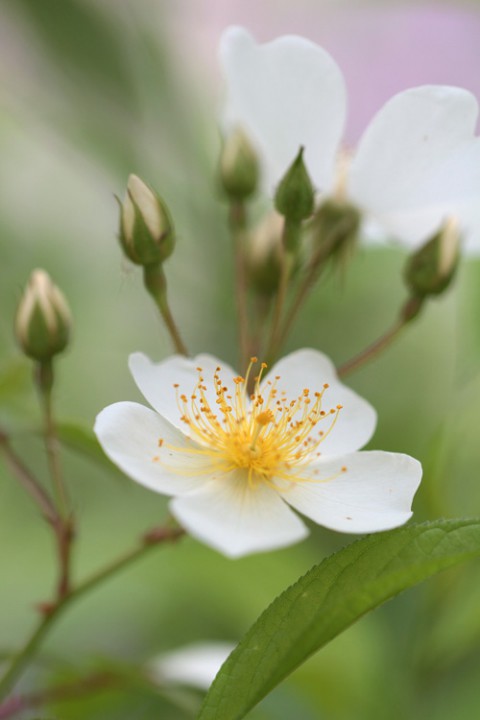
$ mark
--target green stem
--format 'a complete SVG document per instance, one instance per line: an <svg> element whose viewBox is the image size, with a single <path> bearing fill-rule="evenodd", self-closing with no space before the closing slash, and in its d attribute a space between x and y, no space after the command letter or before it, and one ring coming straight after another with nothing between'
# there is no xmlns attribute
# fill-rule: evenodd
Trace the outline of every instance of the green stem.
<svg viewBox="0 0 480 720"><path fill-rule="evenodd" d="M53 413L52 396L54 381L53 363L51 359L37 363L35 370L35 379L40 395L44 418L44 434L49 468L57 502L58 512L56 520L53 526L56 535L57 543L59 575L57 587L57 598L60 599L68 595L70 587L71 559L72 545L75 533L73 517L70 512L62 470L60 462L59 445Z"/></svg>
<svg viewBox="0 0 480 720"><path fill-rule="evenodd" d="M7 695L30 661L36 652L50 628L54 623L65 606L67 601L63 601L48 615L44 616L26 644L23 648L13 660L10 666L0 681L0 700L5 699Z"/></svg>
<svg viewBox="0 0 480 720"><path fill-rule="evenodd" d="M361 352L336 369L339 377L344 377L365 364L375 358L394 341L401 332L419 313L423 305L424 299L417 297L411 297L404 306L397 321L380 337Z"/></svg>
<svg viewBox="0 0 480 720"><path fill-rule="evenodd" d="M300 225L296 224L292 224L285 220L284 229L281 247L280 270L279 284L274 306L270 337L265 359L268 365L272 364L276 359L277 354L280 350L281 322L288 291L289 283L295 259L295 248L298 247L298 240L300 232Z"/></svg>
<svg viewBox="0 0 480 720"><path fill-rule="evenodd" d="M352 217L347 215L340 219L334 216L330 222L322 221L321 209L311 224L311 231L315 238L315 249L306 270L305 277L298 287L297 292L286 314L283 327L279 333L277 351L285 341L301 308L304 304L309 294L325 268L328 261L334 257L344 245L345 241L351 236L352 230L356 234L356 230L352 225Z"/></svg>
<svg viewBox="0 0 480 720"><path fill-rule="evenodd" d="M154 300L170 335L172 342L177 353L188 356L188 351L175 322L168 302L166 277L161 264L156 265L148 265L143 267L144 277L144 285Z"/></svg>
<svg viewBox="0 0 480 720"><path fill-rule="evenodd" d="M148 533L143 539L142 544L119 558L72 589L68 594L51 605L44 608L45 613L40 622L23 648L12 661L10 666L0 681L0 701L5 698L35 654L50 630L67 608L80 597L148 553L151 549L164 542L173 542L184 534L184 530L180 528L161 528Z"/></svg>
<svg viewBox="0 0 480 720"><path fill-rule="evenodd" d="M324 267L324 263L328 256L322 249L315 256L308 267L306 276L301 284L295 297L286 315L283 326L279 332L278 343L278 350L286 340L295 320L309 293L318 279Z"/></svg>
<svg viewBox="0 0 480 720"><path fill-rule="evenodd" d="M264 357L263 352L263 344L266 333L266 328L271 309L272 299L271 295L262 295L258 294L255 298L254 314L255 316L255 324L254 333L252 339L252 347L255 348L255 355L259 355L260 357Z"/></svg>
<svg viewBox="0 0 480 720"><path fill-rule="evenodd" d="M251 354L250 349L247 294L247 281L245 252L246 230L246 211L245 204L241 201L236 200L231 202L229 220L234 245L235 265L235 290L237 310L239 339L240 367L241 371L245 371L247 365Z"/></svg>
<svg viewBox="0 0 480 720"><path fill-rule="evenodd" d="M40 395L44 419L44 433L46 450L50 473L52 480L60 514L64 519L68 514L68 504L65 486L62 472L60 464L58 439L57 439L53 413L52 398L52 393L54 381L53 365L52 360L46 360L38 363L35 368L35 379Z"/></svg>

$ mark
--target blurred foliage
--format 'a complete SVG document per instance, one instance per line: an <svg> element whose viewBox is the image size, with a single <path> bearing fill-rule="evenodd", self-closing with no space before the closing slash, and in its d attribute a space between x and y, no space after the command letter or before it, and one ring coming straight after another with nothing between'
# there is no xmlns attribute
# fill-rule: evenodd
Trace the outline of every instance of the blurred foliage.
<svg viewBox="0 0 480 720"><path fill-rule="evenodd" d="M215 184L218 139L211 99L214 95L199 61L169 28L169 4L147 0L96 3L88 0L17 0L1 7L0 150L2 154L0 206L0 421L14 436L15 447L46 482L46 462L39 438L26 432L38 428L38 411L28 363L20 359L12 337L13 316L24 284L33 266L45 267L67 296L75 317L75 340L71 351L59 362L56 401L60 419L74 418L74 424L63 425L66 473L81 525L75 555L75 575L81 578L131 546L146 529L164 520L167 502L99 464L90 429L97 411L112 401L139 398L125 368L128 352L141 349L157 359L169 353L168 340L135 270L124 268L116 240L117 210L112 194L122 194L128 173L136 171L164 195L175 218L180 240L167 269L172 305L192 351L208 350L234 364L234 304L231 297L232 271L225 217ZM253 720L370 720L471 719L479 712L478 677L480 671L479 568L471 566L446 573L364 619L311 659L249 715ZM231 562L188 538L179 547L160 549L81 601L63 619L49 639L39 661L21 686L26 689L59 680L48 658L81 673L90 657L111 655L137 666L159 653L197 639L238 640L271 600L323 557L347 543L347 539L313 526L310 539L297 547ZM416 520L477 514L480 503L478 430L480 401L479 262L463 265L454 290L430 305L407 333L382 356L348 381L378 409L380 423L371 447L410 453L424 462L425 477L415 503ZM406 257L397 248L361 249L342 276L331 274L309 301L288 347L316 346L342 363L375 338L392 322L405 295L400 274ZM16 649L35 622L33 605L48 596L55 577L49 531L0 462L1 523L2 573L0 651ZM123 694L114 690L47 709L62 719L191 718L176 700L137 686ZM185 63L194 68L187 80Z"/></svg>

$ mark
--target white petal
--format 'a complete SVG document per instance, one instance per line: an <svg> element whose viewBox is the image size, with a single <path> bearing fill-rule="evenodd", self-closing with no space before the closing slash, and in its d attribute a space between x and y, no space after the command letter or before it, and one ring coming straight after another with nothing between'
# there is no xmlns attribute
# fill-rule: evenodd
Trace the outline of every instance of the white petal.
<svg viewBox="0 0 480 720"><path fill-rule="evenodd" d="M158 199L152 191L138 176L131 174L128 179L127 188L128 192L139 210L147 227L152 235L157 238L161 236L162 232L162 218L160 215ZM126 224L124 217L124 222L127 227L127 235L132 232L135 219L135 210L131 206L134 204L130 201L127 205L128 218ZM124 200L124 212L126 202ZM130 199L128 193L126 198Z"/></svg>
<svg viewBox="0 0 480 720"><path fill-rule="evenodd" d="M275 491L263 484L253 489L249 488L245 473L240 471L219 477L203 489L175 499L170 503L170 510L184 528L193 536L229 557L237 557L251 553L270 550L292 544L304 538L308 533L302 521L292 512Z"/></svg>
<svg viewBox="0 0 480 720"><path fill-rule="evenodd" d="M227 91L224 124L226 132L239 126L245 130L257 147L264 161L265 185L268 192L272 192L297 154L300 146L305 146L304 158L312 180L318 189L324 189L332 180L334 160L343 131L346 111L346 90L341 72L331 57L321 48L306 39L295 36L285 36L261 46L242 28L232 27L223 34L220 49L220 58L226 79Z"/></svg>
<svg viewBox="0 0 480 720"><path fill-rule="evenodd" d="M148 672L153 681L162 685L166 682L192 686L206 691L213 681L220 668L235 647L233 643L220 642L195 643L161 655L148 663Z"/></svg>
<svg viewBox="0 0 480 720"><path fill-rule="evenodd" d="M228 386L234 388L233 378L235 374L231 367L214 357L206 354L199 355L192 359L179 355L174 355L162 361L155 363L142 353L135 353L129 356L129 367L135 382L144 396L155 409L183 432L188 433L188 428L180 419L182 413L177 405L175 384L179 385L178 394L184 393L189 399L198 382L199 374L196 368L201 366L207 389L205 393L210 404L215 407L216 396L214 391L213 376L217 367L221 367L220 376Z"/></svg>
<svg viewBox="0 0 480 720"><path fill-rule="evenodd" d="M403 525L411 516L411 504L421 479L422 471L420 463L407 455L376 451L355 453L340 458L321 461L309 467L309 480L293 484L282 493L285 501L320 525L342 532L360 533L381 531ZM347 467L346 472L342 472L341 467Z"/></svg>
<svg viewBox="0 0 480 720"><path fill-rule="evenodd" d="M308 388L312 394L317 391L322 391L324 382L330 384L325 392L322 405L326 411L339 405L343 406L333 429L318 448L322 455L336 455L354 451L364 446L373 435L376 424L376 411L369 403L339 381L334 365L326 355L314 349L302 349L288 355L275 364L269 372L266 381L279 375L278 390L286 390L286 397L291 400L302 394L303 389ZM319 430L328 429L331 421L328 416L316 426ZM265 382L262 386L266 395Z"/></svg>
<svg viewBox="0 0 480 720"><path fill-rule="evenodd" d="M349 188L350 197L365 210L371 212L384 229L411 247L426 240L448 216L457 215L467 239L467 248L480 250L480 139L473 137L479 108L473 95L459 88L439 86L425 86L405 91L392 98L373 119L362 138L350 169Z"/></svg>
<svg viewBox="0 0 480 720"><path fill-rule="evenodd" d="M97 415L94 429L99 441L108 457L135 481L157 492L169 495L176 495L196 489L210 479L208 472L209 464L201 457L189 455L185 450L194 447L193 443L177 429L155 412L139 404L130 402L120 402L107 407ZM170 449L168 444L180 449L178 453ZM163 446L159 447L159 439L163 440Z"/></svg>

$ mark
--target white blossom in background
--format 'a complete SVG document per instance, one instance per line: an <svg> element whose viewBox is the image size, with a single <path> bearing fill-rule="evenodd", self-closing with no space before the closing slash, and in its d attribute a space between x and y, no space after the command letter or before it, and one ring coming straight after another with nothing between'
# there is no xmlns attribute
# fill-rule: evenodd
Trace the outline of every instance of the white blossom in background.
<svg viewBox="0 0 480 720"><path fill-rule="evenodd" d="M304 159L317 190L323 193L333 192L339 181L348 198L366 214L367 222L376 223L383 231L410 247L419 245L435 232L446 219L453 216L457 218L464 240L465 252L480 254L480 139L474 135L478 111L477 101L471 93L461 88L429 85L407 90L396 95L381 109L368 126L349 164L346 177L338 178L338 160L346 115L345 85L341 72L329 54L308 40L295 36L281 37L261 46L242 28L233 27L226 30L221 40L220 57L226 81L226 95L222 124L226 133L239 126L250 135L262 160L266 188L271 194L301 145L305 147Z"/></svg>
<svg viewBox="0 0 480 720"><path fill-rule="evenodd" d="M188 645L160 655L149 662L146 669L150 678L161 686L165 684L173 684L184 685L207 691L223 664L235 647L234 643L220 642L199 643L201 642Z"/></svg>
<svg viewBox="0 0 480 720"><path fill-rule="evenodd" d="M317 350L305 349L293 353L276 363L264 378L266 366L261 364L251 390L250 381L257 365L254 357L245 378L236 375L232 369L208 354L191 359L176 355L156 364L140 353L130 356L130 368L136 384L155 410L133 402L119 402L104 409L96 419L95 430L105 452L127 475L151 490L171 496L170 511L190 534L230 557L282 547L301 540L309 532L293 508L324 527L343 532L360 533L379 531L403 525L411 516L411 502L421 478L421 464L407 455L376 451L358 452L373 435L377 415L371 405L339 381L332 362Z"/></svg>

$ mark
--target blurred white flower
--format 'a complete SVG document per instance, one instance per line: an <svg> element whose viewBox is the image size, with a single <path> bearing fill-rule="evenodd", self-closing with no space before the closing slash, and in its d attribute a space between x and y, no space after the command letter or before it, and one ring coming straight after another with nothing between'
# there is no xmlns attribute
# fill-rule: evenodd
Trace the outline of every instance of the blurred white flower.
<svg viewBox="0 0 480 720"><path fill-rule="evenodd" d="M219 51L227 85L223 123L226 133L239 126L249 134L263 160L264 182L271 193L302 145L305 149L304 160L318 191L332 193L339 182L350 200L366 213L368 219L408 246L416 246L433 234L448 217L455 216L459 222L467 253L480 253L480 139L474 135L479 106L474 96L462 88L429 85L410 89L396 95L379 111L367 128L347 169L347 177L339 178L339 151L346 118L346 95L343 77L335 62L323 49L302 37L286 36L260 46L244 29L232 27L224 33Z"/></svg>
<svg viewBox="0 0 480 720"><path fill-rule="evenodd" d="M175 355L155 365L141 353L130 356L130 368L137 385L156 411L136 403L120 402L106 408L98 415L94 429L107 455L130 477L154 491L172 496L170 511L191 535L231 557L282 547L303 539L309 531L289 506L329 529L354 533L378 531L400 526L409 519L411 502L421 478L421 464L406 455L382 452L355 452L371 439L376 423L376 413L370 405L338 380L331 361L317 350L298 350L278 362L264 380L264 363L254 381L254 390L249 390L254 361L245 378L236 375L232 369L208 354L191 359Z"/></svg>
<svg viewBox="0 0 480 720"><path fill-rule="evenodd" d="M175 684L191 686L206 691L210 686L219 670L236 645L232 643L222 642L210 642L208 643L194 643L160 655L149 662L147 666L147 671L152 680L160 685L166 684Z"/></svg>

